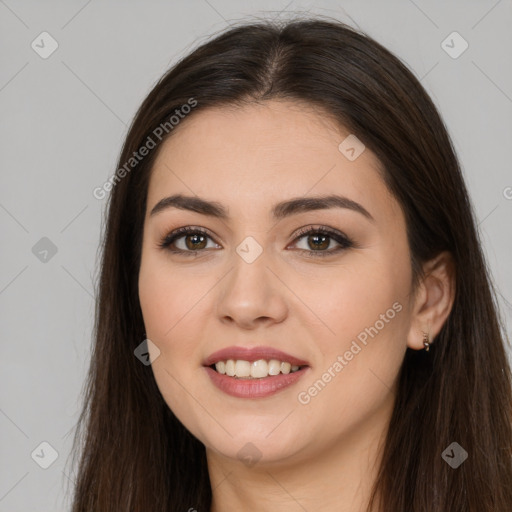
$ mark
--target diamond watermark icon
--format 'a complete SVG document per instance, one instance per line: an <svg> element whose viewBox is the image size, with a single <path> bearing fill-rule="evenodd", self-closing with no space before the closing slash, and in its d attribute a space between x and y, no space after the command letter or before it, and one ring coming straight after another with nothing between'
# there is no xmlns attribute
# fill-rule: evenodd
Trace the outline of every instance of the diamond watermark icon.
<svg viewBox="0 0 512 512"><path fill-rule="evenodd" d="M251 263L255 261L259 257L263 251L263 249L261 246L252 236L247 237L237 246L236 251L247 263Z"/></svg>
<svg viewBox="0 0 512 512"><path fill-rule="evenodd" d="M32 41L31 46L34 51L43 59L47 59L56 51L58 47L58 42L47 32L45 31L40 34Z"/></svg>
<svg viewBox="0 0 512 512"><path fill-rule="evenodd" d="M57 451L47 442L43 441L31 452L31 457L42 469L46 469L50 467L57 459L59 455Z"/></svg>
<svg viewBox="0 0 512 512"><path fill-rule="evenodd" d="M154 362L160 355L161 352L155 343L148 339L147 339L140 343L134 351L135 356L146 366L148 366Z"/></svg>
<svg viewBox="0 0 512 512"><path fill-rule="evenodd" d="M462 55L466 51L469 46L468 42L461 36L458 32L454 31L445 38L441 43L441 47L452 59L456 59Z"/></svg>
<svg viewBox="0 0 512 512"><path fill-rule="evenodd" d="M443 451L441 455L444 460L454 469L458 468L468 457L468 453L457 442L453 442Z"/></svg>
<svg viewBox="0 0 512 512"><path fill-rule="evenodd" d="M356 135L351 134L341 142L338 147L339 151L350 161L354 161L362 154L365 149L365 145L358 139Z"/></svg>
<svg viewBox="0 0 512 512"><path fill-rule="evenodd" d="M252 443L248 442L239 450L236 457L246 464L249 468L253 466L261 459L262 455L261 451Z"/></svg>
<svg viewBox="0 0 512 512"><path fill-rule="evenodd" d="M42 237L32 248L32 253L43 263L47 263L57 252L57 247L50 239L46 237Z"/></svg>

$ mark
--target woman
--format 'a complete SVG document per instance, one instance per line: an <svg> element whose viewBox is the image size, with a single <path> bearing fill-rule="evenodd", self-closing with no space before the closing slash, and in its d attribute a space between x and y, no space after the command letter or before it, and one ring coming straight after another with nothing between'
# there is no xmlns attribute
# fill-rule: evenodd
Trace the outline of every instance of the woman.
<svg viewBox="0 0 512 512"><path fill-rule="evenodd" d="M164 75L141 105L127 136L116 173L107 188L111 190L104 245L94 346L85 404L75 442L81 456L73 511L198 511L265 510L439 512L512 510L512 391L504 335L460 167L443 122L422 86L399 60L371 38L339 22L313 19L282 24L263 22L234 27L192 52Z"/></svg>

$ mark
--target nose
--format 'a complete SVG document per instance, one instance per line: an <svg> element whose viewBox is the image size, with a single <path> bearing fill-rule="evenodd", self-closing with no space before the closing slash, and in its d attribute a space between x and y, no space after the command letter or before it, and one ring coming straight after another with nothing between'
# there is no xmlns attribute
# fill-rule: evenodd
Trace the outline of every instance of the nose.
<svg viewBox="0 0 512 512"><path fill-rule="evenodd" d="M281 323L288 315L287 288L277 276L276 270L270 268L270 262L264 251L256 260L249 263L235 252L233 258L233 268L223 280L219 283L217 301L217 314L222 323L233 323L244 329L254 329L263 324Z"/></svg>

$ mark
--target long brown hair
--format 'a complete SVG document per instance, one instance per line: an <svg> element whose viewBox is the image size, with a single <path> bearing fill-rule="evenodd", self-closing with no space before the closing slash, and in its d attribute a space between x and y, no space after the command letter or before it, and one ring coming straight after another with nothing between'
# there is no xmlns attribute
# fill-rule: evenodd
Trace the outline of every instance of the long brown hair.
<svg viewBox="0 0 512 512"><path fill-rule="evenodd" d="M212 496L204 446L176 419L159 392L150 366L143 365L134 355L135 348L146 338L138 296L138 277L148 182L152 165L162 141L180 127L169 127L169 118L192 98L198 103L181 122L186 123L205 107L235 107L249 102L276 99L304 101L333 117L376 154L383 166L383 180L404 210L415 287L421 279L421 264L445 250L452 252L456 268L456 292L452 311L428 353L407 349L400 375L398 391L373 497L386 512L503 512L512 510L512 398L510 369L505 350L506 334L482 251L474 214L453 145L438 111L418 80L397 57L365 34L335 20L317 17L283 22L251 21L222 32L178 62L158 82L137 111L120 156L117 177L109 197L103 245L92 358L85 389L84 404L75 435L73 452L80 455L72 512L210 510ZM468 459L455 470L441 458L442 452L454 441L468 452ZM157 147L127 170L126 163L151 137ZM154 136L165 122L168 129L161 138Z"/></svg>

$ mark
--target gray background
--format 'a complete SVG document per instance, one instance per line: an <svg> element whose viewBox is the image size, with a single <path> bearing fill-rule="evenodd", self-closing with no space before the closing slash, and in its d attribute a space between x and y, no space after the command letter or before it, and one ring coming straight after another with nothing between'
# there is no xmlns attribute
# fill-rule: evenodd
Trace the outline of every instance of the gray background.
<svg viewBox="0 0 512 512"><path fill-rule="evenodd" d="M93 198L92 189L102 185L114 171L127 126L143 98L167 68L210 35L247 16L287 18L290 13L306 11L334 17L362 29L405 61L429 92L443 117L455 144L473 200L490 269L501 293L499 300L510 337L512 281L511 254L512 177L510 159L512 136L512 4L510 0L409 1L260 1L242 2L224 0L160 1L0 1L1 66L0 71L1 161L0 224L2 232L0 283L1 336L0 385L0 512L68 510L64 485L74 479L68 459L72 434L80 406L80 394L89 360L102 214L105 201ZM468 42L469 48L457 58L450 57L441 44L454 30ZM58 43L58 49L45 60L31 48L32 41L49 48L38 36L46 30ZM48 470L38 466L52 455L47 448L37 448L45 440L60 454ZM40 253L50 242L39 240L46 236L57 249L56 255ZM460 50L460 40L449 44Z"/></svg>

